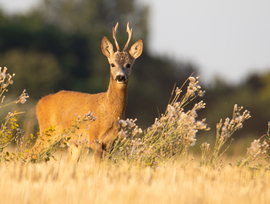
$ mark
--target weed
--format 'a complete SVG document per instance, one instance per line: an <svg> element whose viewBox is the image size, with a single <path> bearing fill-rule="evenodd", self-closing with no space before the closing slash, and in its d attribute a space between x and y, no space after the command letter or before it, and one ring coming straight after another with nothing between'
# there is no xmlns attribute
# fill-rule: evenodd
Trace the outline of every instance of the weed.
<svg viewBox="0 0 270 204"><path fill-rule="evenodd" d="M143 167L149 166L154 167L170 162L175 162L187 157L190 149L196 144L196 135L199 130L204 130L206 131L210 129L206 123L206 119L198 120L198 114L199 110L204 109L206 104L202 100L194 105L190 110L187 110L187 104L189 104L198 97L202 97L205 93L199 84L199 77L190 76L183 85L182 87L173 89L170 101L166 109L165 113L156 118L154 123L144 131L136 125L136 119L118 120L117 125L119 127L118 138L112 142L107 150L107 155L104 159L104 163L119 166L125 163L129 165L133 165ZM30 152L29 149L35 139L32 133L26 142L24 132L17 124L17 118L20 113L15 111L14 113L9 112L1 126L0 133L0 161L17 161L22 159L26 153L32 162L48 161L52 158L55 159L54 154L60 146L60 150L74 142L83 147L89 147L89 142L86 135L77 135L77 141L71 141L71 134L77 134L75 131L90 122L96 119L90 112L83 117L78 116L72 125L68 129L58 130L62 126L57 127L53 126L47 129L45 132L38 136L39 140L35 147L41 150L38 152ZM201 154L200 166L209 166L216 168L221 166L221 158L228 149L233 141L232 135L236 131L242 128L244 121L251 117L249 111L243 111L243 107L235 105L233 111L232 118L221 119L216 126L216 141L211 153L210 143L201 143ZM263 159L269 162L269 136L270 122L267 134L258 139L253 141L244 158L237 161L236 166L240 169L251 164L252 162ZM25 90L22 93L16 100L8 104L4 104L5 98L4 93L8 91L8 86L13 83L13 78L15 74L11 75L6 72L8 68L0 69L0 94L1 104L0 108L17 103L25 103L27 98L29 97ZM17 147L15 153L3 150L14 142L16 142ZM182 94L185 83L187 86L186 94ZM268 138L261 143L261 139L266 136ZM227 148L223 146L229 141Z"/></svg>
<svg viewBox="0 0 270 204"><path fill-rule="evenodd" d="M28 161L37 162L46 161L44 162L50 161L50 158L56 159L54 156L54 154L58 149L63 150L64 147L69 146L71 142L73 142L80 146L85 147L89 146L87 136L83 137L83 135L81 134L77 134L77 140L75 141L71 141L71 136L72 134L76 134L76 131L84 126L88 126L86 127L89 128L88 122L94 121L96 119L91 112L86 113L84 117L78 116L77 117L73 122L68 129L63 129L59 135L57 129L58 128L60 127L52 126L50 127L45 130L45 132L40 135L38 135L38 140L35 145L31 151L27 150L28 156L27 154Z"/></svg>
<svg viewBox="0 0 270 204"><path fill-rule="evenodd" d="M190 147L195 145L196 139L196 133L200 130L210 130L206 123L205 124L206 119L201 120L197 120L197 112L201 109L205 108L205 103L201 101L195 104L191 110L184 111L184 107L190 102L194 100L197 96L202 97L205 93L198 84L198 79L200 78L189 77L188 82L187 91L179 101L183 89L177 87L172 94L172 100L168 105L165 113L155 120L154 124L142 133L142 130L136 126L135 121L137 120L119 120L118 123L120 125L119 138L112 144L107 153L107 162L120 163L126 160L130 163L139 164L143 166L155 166L161 162L165 162L171 159L174 161L186 156Z"/></svg>
<svg viewBox="0 0 270 204"><path fill-rule="evenodd" d="M201 146L202 154L202 159L200 163L202 165L209 165L214 166L218 165L219 160L222 155L227 151L233 141L233 140L232 136L234 132L242 128L243 126L243 122L251 117L249 111L246 110L241 113L243 107L239 107L236 103L233 110L232 118L233 119L231 119L227 117L223 124L222 119L221 119L219 123L216 126L216 139L213 153L210 156L210 151L209 144L205 143L204 142ZM231 140L228 146L222 151L221 150L224 145L230 138Z"/></svg>
<svg viewBox="0 0 270 204"><path fill-rule="evenodd" d="M18 151L14 153L13 152L5 151L5 148L12 144L14 141L18 144L22 145L21 141L24 136L24 132L21 128L20 130L18 123L17 125L17 121L18 115L22 113L23 112L20 112L15 111L12 113L13 112L8 112L7 116L2 120L4 122L1 124L0 133L0 161L7 161L14 160L20 158L21 158L22 154L21 149ZM23 90L22 94L15 100L9 103L5 104L5 93L8 92L8 86L13 84L13 77L16 75L7 73L7 68L5 67L2 69L0 66L0 101L1 101L0 105L0 109L9 106L19 103L24 104L29 96L26 92L26 90Z"/></svg>

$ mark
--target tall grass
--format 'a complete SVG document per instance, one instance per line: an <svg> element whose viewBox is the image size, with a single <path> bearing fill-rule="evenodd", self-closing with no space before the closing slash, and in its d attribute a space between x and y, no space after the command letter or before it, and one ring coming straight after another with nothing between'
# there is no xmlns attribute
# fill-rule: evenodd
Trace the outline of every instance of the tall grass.
<svg viewBox="0 0 270 204"><path fill-rule="evenodd" d="M189 151L196 143L196 135L199 130L206 131L210 129L206 123L206 119L198 120L198 114L199 110L204 109L206 105L201 99L199 102L192 102L198 97L203 97L205 93L199 84L199 77L190 76L180 88L177 87L173 90L170 101L164 114L161 114L150 127L143 131L135 124L136 120L128 119L127 120L119 119L117 124L120 128L117 139L113 141L107 151L107 156L104 160L104 163L109 164L120 165L124 162L130 165L138 165L142 167L156 167L169 161L174 162L188 158ZM224 154L228 149L233 141L232 134L243 127L243 122L251 117L248 110L243 110L243 107L235 105L233 109L232 119L228 117L223 121L222 118L216 127L216 140L212 151L210 151L210 144L206 143L200 145L202 153L200 164L202 166L211 166L215 168L219 166L219 162ZM0 146L1 160L9 161L11 159L20 160L29 150L30 144L34 138L32 134L27 143L23 143L24 133L17 125L17 112L8 114L1 128ZM44 161L49 161L52 156L54 159L54 154L59 146L69 146L69 142L71 134L75 134L75 130L80 128L96 118L89 112L82 118L78 115L76 121L67 130L63 130L63 134L55 135L59 131L55 131L58 127L52 126L42 134L44 137L39 145L43 145L42 141L49 138L49 145L41 150L38 157L31 160L37 162ZM261 143L260 140L254 140L243 159L237 162L237 166L241 168L260 158L263 154L268 159L269 148L269 129L267 135L268 139ZM18 103L24 104L29 96L25 91L14 101L9 104L4 104L5 96L2 95L7 91L8 85L12 84L15 74L11 75L6 72L8 68L0 69L0 97L2 97L1 107ZM16 154L2 151L15 140L17 144ZM83 140L79 134L77 144L88 143L87 138ZM194 103L193 107L189 110L186 105ZM183 91L183 87L186 87L186 92ZM225 143L230 139L230 143Z"/></svg>
<svg viewBox="0 0 270 204"><path fill-rule="evenodd" d="M165 162L170 159L180 159L188 154L189 148L195 145L196 139L196 133L200 130L209 130L209 128L205 122L206 119L201 120L197 120L198 115L197 112L201 109L205 108L205 103L201 101L195 104L191 110L184 111L185 106L197 97L202 97L205 93L198 84L198 79L200 78L189 77L188 81L187 92L181 97L182 89L177 87L172 94L172 99L167 108L165 113L155 120L154 124L142 133L141 129L137 127L133 120L119 120L118 122L121 128L119 134L119 138L111 147L107 153L107 162L122 163L120 162L126 160L131 163L139 164L149 166L156 165L161 162Z"/></svg>
<svg viewBox="0 0 270 204"><path fill-rule="evenodd" d="M117 167L113 165L97 168L94 163L93 159L88 157L86 163L73 167L65 165L63 161L27 165L18 163L11 163L7 165L0 164L1 179L0 180L0 189L1 203L6 204L11 204L20 202L21 204L44 203L58 204L61 203L69 204L78 203L96 203L105 204L140 203L155 204L164 203L172 204L176 203L209 204L226 204L230 203L245 204L257 203L264 204L268 203L270 199L270 190L269 186L270 174L269 170L253 171L246 169L240 171L235 167L227 165L222 170L205 167L200 167L195 164L199 161L191 163L184 167L176 164L172 165L167 164L158 168L140 168L126 164Z"/></svg>
<svg viewBox="0 0 270 204"><path fill-rule="evenodd" d="M70 126L69 128L65 129L60 129L60 131L58 126L52 126L46 129L45 132L40 135L38 132L38 135L39 139L36 143L33 149L41 149L39 152L31 151L28 149L26 149L27 157L26 161L38 162L47 161L45 162L50 161L50 158L56 159L54 156L55 152L59 149L63 151L63 148L66 147L70 146L71 140L71 136L75 134L76 134L77 138L78 139L71 142L75 142L78 146L79 145L83 147L89 146L90 141L88 140L87 136L83 136L83 134L77 134L76 131L77 130L81 128L90 128L89 123L95 120L96 118L90 111L82 117L81 116L77 116L76 118ZM61 134L58 133L61 132Z"/></svg>
<svg viewBox="0 0 270 204"><path fill-rule="evenodd" d="M24 141L24 131L18 127L17 121L18 112L9 113L2 121L0 132L0 170L1 174L0 185L0 193L1 203L106 203L201 203L268 203L270 199L269 172L269 154L270 122L267 133L251 143L247 149L247 153L240 159L233 158L228 161L223 158L233 140L233 133L242 128L245 121L251 117L249 112L236 104L233 108L232 118L221 119L216 128L215 142L211 150L209 143L196 144L196 136L199 131L205 131L210 130L205 119L198 120L199 111L207 106L202 100L194 101L197 97L202 97L205 93L199 84L199 78L190 76L182 87L174 89L165 113L160 115L150 127L143 131L136 124L136 119L118 120L119 131L117 139L112 143L107 151L107 156L100 165L95 165L91 154L86 157L75 166L70 166L65 163L67 155L63 152L56 152L58 146L68 146L71 134L82 125L86 125L87 121L95 120L91 113L86 114L83 118L78 117L71 127L58 136L54 135L56 127L52 127L44 133L54 136L49 146L41 151L39 158L34 161L39 163L24 162L22 158L28 151L34 137L32 134L29 140ZM18 103L25 103L28 96L25 91L14 101L9 104L4 104L4 95L14 76L6 73L7 69L0 69L0 79L1 107ZM201 157L194 160L189 151L195 145L201 145ZM7 150L10 145L15 143L16 147L15 152ZM88 143L78 136L78 144ZM186 105L194 103L191 109ZM51 156L57 161L49 161Z"/></svg>
<svg viewBox="0 0 270 204"><path fill-rule="evenodd" d="M22 139L23 141L24 132L21 128L20 130L18 123L17 125L17 116L23 112L19 112L15 111L13 112L8 112L7 116L1 121L3 121L1 125L0 132L0 161L9 161L14 159L18 159L22 157L22 148L18 151L10 153L9 151L5 151L5 147L6 148L14 142L16 142L18 147L19 145L21 148L23 144ZM11 102L7 103L5 103L5 93L8 92L8 87L13 84L13 77L16 75L7 73L7 69L5 66L4 68L0 67L0 102L1 100L0 106L0 110L6 107L11 106L18 103L24 104L29 97L25 90L23 90L22 94L15 100Z"/></svg>
<svg viewBox="0 0 270 204"><path fill-rule="evenodd" d="M191 110L186 109L186 105L191 103L198 97L202 97L205 93L199 84L199 77L192 77L191 75L181 88L176 88L172 94L171 101L168 105L165 113L155 120L153 125L143 132L135 125L136 120L119 120L118 123L121 127L116 142L112 144L107 154L106 162L120 165L122 162L126 162L142 166L157 166L168 161L177 161L188 158L189 150L196 144L196 135L199 130L206 131L210 129L207 124L205 119L197 120L199 110L205 108L206 104L202 100L195 104ZM200 166L210 166L217 169L221 164L221 158L229 148L233 141L232 134L243 127L243 123L251 117L249 112L236 104L233 109L232 119L228 117L223 121L222 118L216 127L216 140L212 152L210 149L210 144L206 143L201 144L201 148L202 154L200 162ZM238 161L236 165L240 168L244 167L263 157L268 157L267 153L269 137L269 130L267 134L268 139L261 143L259 139L254 141L243 159ZM187 84L187 89L184 95L182 90L185 84ZM266 136L265 134L261 139Z"/></svg>

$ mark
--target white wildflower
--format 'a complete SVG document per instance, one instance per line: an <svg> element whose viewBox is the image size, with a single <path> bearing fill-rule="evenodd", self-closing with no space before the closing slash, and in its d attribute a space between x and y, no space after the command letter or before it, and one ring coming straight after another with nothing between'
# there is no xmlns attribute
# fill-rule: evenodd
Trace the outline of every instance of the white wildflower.
<svg viewBox="0 0 270 204"><path fill-rule="evenodd" d="M180 120L183 120L187 118L187 114L183 112L181 112L180 116Z"/></svg>
<svg viewBox="0 0 270 204"><path fill-rule="evenodd" d="M260 144L260 140L255 140L251 143L251 147L249 149L249 153L252 155L256 153L257 153L261 146Z"/></svg>
<svg viewBox="0 0 270 204"><path fill-rule="evenodd" d="M120 130L118 134L119 137L122 138L126 138L127 136L128 135L124 132L126 131Z"/></svg>
<svg viewBox="0 0 270 204"><path fill-rule="evenodd" d="M179 87L176 87L175 94L178 95L182 92L181 88L180 90Z"/></svg>
<svg viewBox="0 0 270 204"><path fill-rule="evenodd" d="M205 129L207 127L205 123L201 121L197 121L196 124L197 128L200 129Z"/></svg>
<svg viewBox="0 0 270 204"><path fill-rule="evenodd" d="M190 115L195 118L198 117L196 110L192 109L190 112Z"/></svg>
<svg viewBox="0 0 270 204"><path fill-rule="evenodd" d="M206 91L204 90L205 91L200 90L198 93L198 94L199 97L203 97L204 96Z"/></svg>
<svg viewBox="0 0 270 204"><path fill-rule="evenodd" d="M25 99L29 98L28 92L27 94L25 89L23 92L16 102L17 103L19 103L24 104L27 100Z"/></svg>
<svg viewBox="0 0 270 204"><path fill-rule="evenodd" d="M188 118L187 116L187 122L189 123L193 123L191 124L195 123L195 119L194 116L189 116Z"/></svg>
<svg viewBox="0 0 270 204"><path fill-rule="evenodd" d="M9 84L3 83L1 84L1 88L5 89L8 85Z"/></svg>
<svg viewBox="0 0 270 204"><path fill-rule="evenodd" d="M131 129L133 125L133 122L130 120L128 119L126 120L127 126L128 127L126 128Z"/></svg>
<svg viewBox="0 0 270 204"><path fill-rule="evenodd" d="M195 78L191 76L191 77L188 78L191 83L193 83L197 80Z"/></svg>
<svg viewBox="0 0 270 204"><path fill-rule="evenodd" d="M0 74L0 80L3 79L7 78L6 77L6 74L2 72Z"/></svg>
<svg viewBox="0 0 270 204"><path fill-rule="evenodd" d="M117 123L123 128L127 126L127 122L125 120L121 119L120 120L119 119Z"/></svg>
<svg viewBox="0 0 270 204"><path fill-rule="evenodd" d="M169 105L167 106L168 116L172 117L176 115L177 115L177 110L175 109L176 108L171 105Z"/></svg>
<svg viewBox="0 0 270 204"><path fill-rule="evenodd" d="M235 121L236 123L244 121L243 120L243 116L237 116L235 119Z"/></svg>
<svg viewBox="0 0 270 204"><path fill-rule="evenodd" d="M191 87L188 87L187 92L188 95L195 96L195 93Z"/></svg>

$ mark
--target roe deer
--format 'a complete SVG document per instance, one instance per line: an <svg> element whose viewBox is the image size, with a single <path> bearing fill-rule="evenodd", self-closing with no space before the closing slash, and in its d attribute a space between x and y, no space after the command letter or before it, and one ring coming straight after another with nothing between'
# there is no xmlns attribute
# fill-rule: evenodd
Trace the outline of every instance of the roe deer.
<svg viewBox="0 0 270 204"><path fill-rule="evenodd" d="M106 156L106 149L109 145L110 142L114 141L117 137L118 131L117 122L119 118L124 120L125 114L125 110L127 105L128 89L128 84L132 66L136 58L137 58L141 55L143 48L143 42L140 38L130 49L128 53L127 49L132 36L132 29L129 28L129 23L127 23L127 27L128 39L122 51L121 51L116 38L116 34L118 26L118 21L116 25L113 29L113 37L117 50L115 53L113 46L108 39L104 36L101 42L101 48L102 52L107 58L110 65L110 80L107 92L95 94L84 93L69 91L61 91L55 94L51 94L44 97L39 101L36 107L36 112L40 130L41 138L43 134L43 139L38 138L36 143L26 158L37 158L38 152L45 146L46 140L45 130L51 126L59 126L56 135L61 134L63 128L67 129L76 118L75 114L83 116L85 114L90 111L96 117L95 121L91 122L89 129L77 130L77 133L82 133L88 137L90 142L90 146L94 151L95 162L99 162L102 157ZM68 158L68 162L77 164L81 151L81 146L74 142L72 142L68 149L69 154ZM73 141L77 139L76 133L72 135L71 141Z"/></svg>

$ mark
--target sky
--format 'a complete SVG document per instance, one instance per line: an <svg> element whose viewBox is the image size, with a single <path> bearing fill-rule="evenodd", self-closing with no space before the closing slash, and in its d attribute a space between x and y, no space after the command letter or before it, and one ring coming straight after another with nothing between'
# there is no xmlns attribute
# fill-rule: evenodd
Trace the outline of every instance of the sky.
<svg viewBox="0 0 270 204"><path fill-rule="evenodd" d="M211 83L216 75L229 83L237 84L243 81L246 77L252 73L261 73L270 72L270 0L219 0L165 0L137 0L139 4L146 4L150 6L149 39L148 46L152 54L158 56L165 55L177 61L186 61L195 64L199 69L199 73L194 73L201 76L201 81ZM0 6L8 12L14 13L20 11L24 12L37 4L41 0L0 0Z"/></svg>

